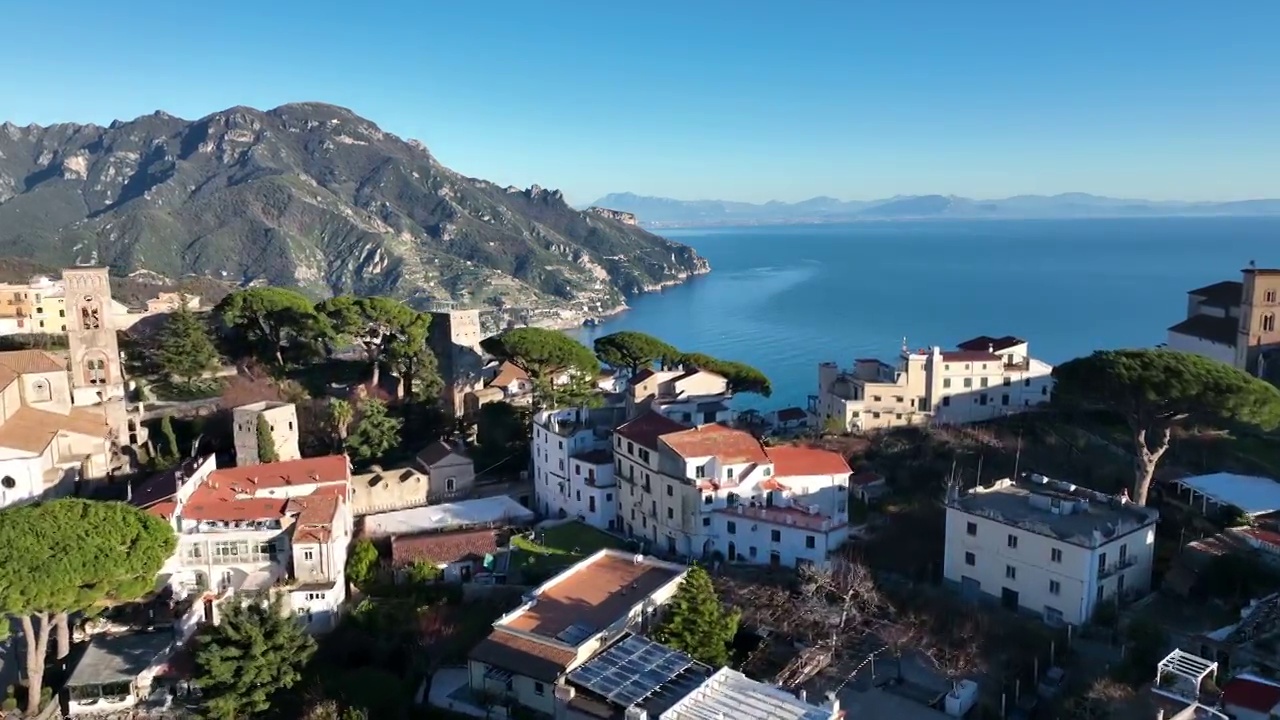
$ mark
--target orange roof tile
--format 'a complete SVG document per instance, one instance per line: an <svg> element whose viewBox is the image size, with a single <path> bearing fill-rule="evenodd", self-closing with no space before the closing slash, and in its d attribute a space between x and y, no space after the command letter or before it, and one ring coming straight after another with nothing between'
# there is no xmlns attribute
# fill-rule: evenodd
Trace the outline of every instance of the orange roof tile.
<svg viewBox="0 0 1280 720"><path fill-rule="evenodd" d="M183 510L184 517L194 520L225 521L237 521L279 518L288 514L290 498L256 497L257 493L270 489L294 486L329 484L333 487L320 487L312 494L318 497L345 497L350 476L348 461L345 454L289 461L221 469L215 471L193 491Z"/></svg>
<svg viewBox="0 0 1280 720"><path fill-rule="evenodd" d="M239 486L249 492L262 488L276 488L298 485L345 482L350 480L350 465L346 455L331 455L297 460L219 469L213 472L208 479L210 484Z"/></svg>
<svg viewBox="0 0 1280 720"><path fill-rule="evenodd" d="M307 543L324 543L329 541L332 536L332 526L342 502L341 498L330 493L317 492L311 495L291 498L284 509L285 514L297 514L293 539L294 544Z"/></svg>
<svg viewBox="0 0 1280 720"><path fill-rule="evenodd" d="M43 373L66 371L66 364L64 360L45 351L32 349L0 352L0 365L18 374Z"/></svg>
<svg viewBox="0 0 1280 720"><path fill-rule="evenodd" d="M758 463L768 463L769 458L760 442L750 433L719 424L710 424L661 436L661 441L683 458L714 457L725 464Z"/></svg>
<svg viewBox="0 0 1280 720"><path fill-rule="evenodd" d="M66 415L24 406L18 408L0 428L0 446L31 453L42 453L60 432L64 432L98 438L106 438L109 428L100 408L76 408Z"/></svg>
<svg viewBox="0 0 1280 720"><path fill-rule="evenodd" d="M496 628L489 636L471 649L468 658L547 682L554 682L576 658L576 653L572 650L539 642Z"/></svg>
<svg viewBox="0 0 1280 720"><path fill-rule="evenodd" d="M497 374L490 385L507 386L519 380L529 380L528 374L523 370L509 361L504 361L500 366Z"/></svg>
<svg viewBox="0 0 1280 720"><path fill-rule="evenodd" d="M392 565L403 566L418 560L425 560L440 564L448 564L468 559L481 558L488 554L496 553L498 549L498 540L496 531L489 529L471 531L430 533L393 537L391 541Z"/></svg>
<svg viewBox="0 0 1280 720"><path fill-rule="evenodd" d="M827 475L848 475L852 472L846 460L838 453L818 448L789 445L767 447L766 452L775 467L775 476L788 477Z"/></svg>

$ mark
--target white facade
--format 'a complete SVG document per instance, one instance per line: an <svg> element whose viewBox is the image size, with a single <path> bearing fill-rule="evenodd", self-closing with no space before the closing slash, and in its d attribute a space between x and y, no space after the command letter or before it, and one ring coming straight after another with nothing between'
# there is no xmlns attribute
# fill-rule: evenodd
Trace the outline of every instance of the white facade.
<svg viewBox="0 0 1280 720"><path fill-rule="evenodd" d="M1234 366L1236 359L1236 344L1219 342L1211 339L1180 333L1170 329L1167 334L1166 347L1171 350L1193 353Z"/></svg>
<svg viewBox="0 0 1280 720"><path fill-rule="evenodd" d="M551 518L574 517L604 530L616 530L617 490L609 448L609 433L619 413L609 409L540 411L533 420L532 455L534 469L535 507L543 516Z"/></svg>
<svg viewBox="0 0 1280 720"><path fill-rule="evenodd" d="M1016 484L1006 480L952 499L947 503L944 578L968 597L991 596L1007 607L1040 615L1050 622L1086 623L1101 602L1144 595L1150 589L1156 513L1128 502L1036 476L1036 480Z"/></svg>

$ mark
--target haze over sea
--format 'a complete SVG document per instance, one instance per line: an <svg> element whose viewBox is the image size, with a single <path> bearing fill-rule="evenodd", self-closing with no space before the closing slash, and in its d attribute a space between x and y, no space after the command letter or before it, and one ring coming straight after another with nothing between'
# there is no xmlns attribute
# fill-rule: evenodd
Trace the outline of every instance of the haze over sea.
<svg viewBox="0 0 1280 720"><path fill-rule="evenodd" d="M584 342L622 329L650 333L686 351L696 351L753 364L772 379L773 397L742 396L735 405L765 410L804 404L816 390L816 364L830 359L847 367L856 357L877 357L895 365L905 336L910 347L950 346L976 335L1016 335L1029 341L1031 354L1054 364L1102 348L1152 346L1165 341L1167 327L1185 318L1187 290L1222 280L1236 280L1250 259L1270 268L1280 264L1280 218L1211 217L1207 218L882 222L854 224L658 230L660 234L694 247L711 262L712 273L684 285L633 300L632 310L579 333Z"/></svg>

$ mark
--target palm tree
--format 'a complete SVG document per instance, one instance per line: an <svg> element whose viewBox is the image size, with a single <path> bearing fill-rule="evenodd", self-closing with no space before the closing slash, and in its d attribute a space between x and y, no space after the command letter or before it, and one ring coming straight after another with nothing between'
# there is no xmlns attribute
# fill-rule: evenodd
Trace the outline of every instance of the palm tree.
<svg viewBox="0 0 1280 720"><path fill-rule="evenodd" d="M346 400L338 398L330 401L329 406L330 419L340 447L344 445L347 438L350 425L354 421L355 410L352 404Z"/></svg>

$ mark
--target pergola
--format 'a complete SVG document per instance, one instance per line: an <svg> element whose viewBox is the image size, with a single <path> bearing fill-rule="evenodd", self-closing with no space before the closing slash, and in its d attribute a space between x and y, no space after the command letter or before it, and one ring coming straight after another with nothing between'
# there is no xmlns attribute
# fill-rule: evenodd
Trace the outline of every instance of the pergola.
<svg viewBox="0 0 1280 720"><path fill-rule="evenodd" d="M1198 699L1202 682L1207 677L1211 675L1216 679L1219 663L1176 649L1159 662L1156 679L1156 686L1160 685L1161 679L1168 675L1188 682L1194 686L1194 693L1190 699L1194 700Z"/></svg>

